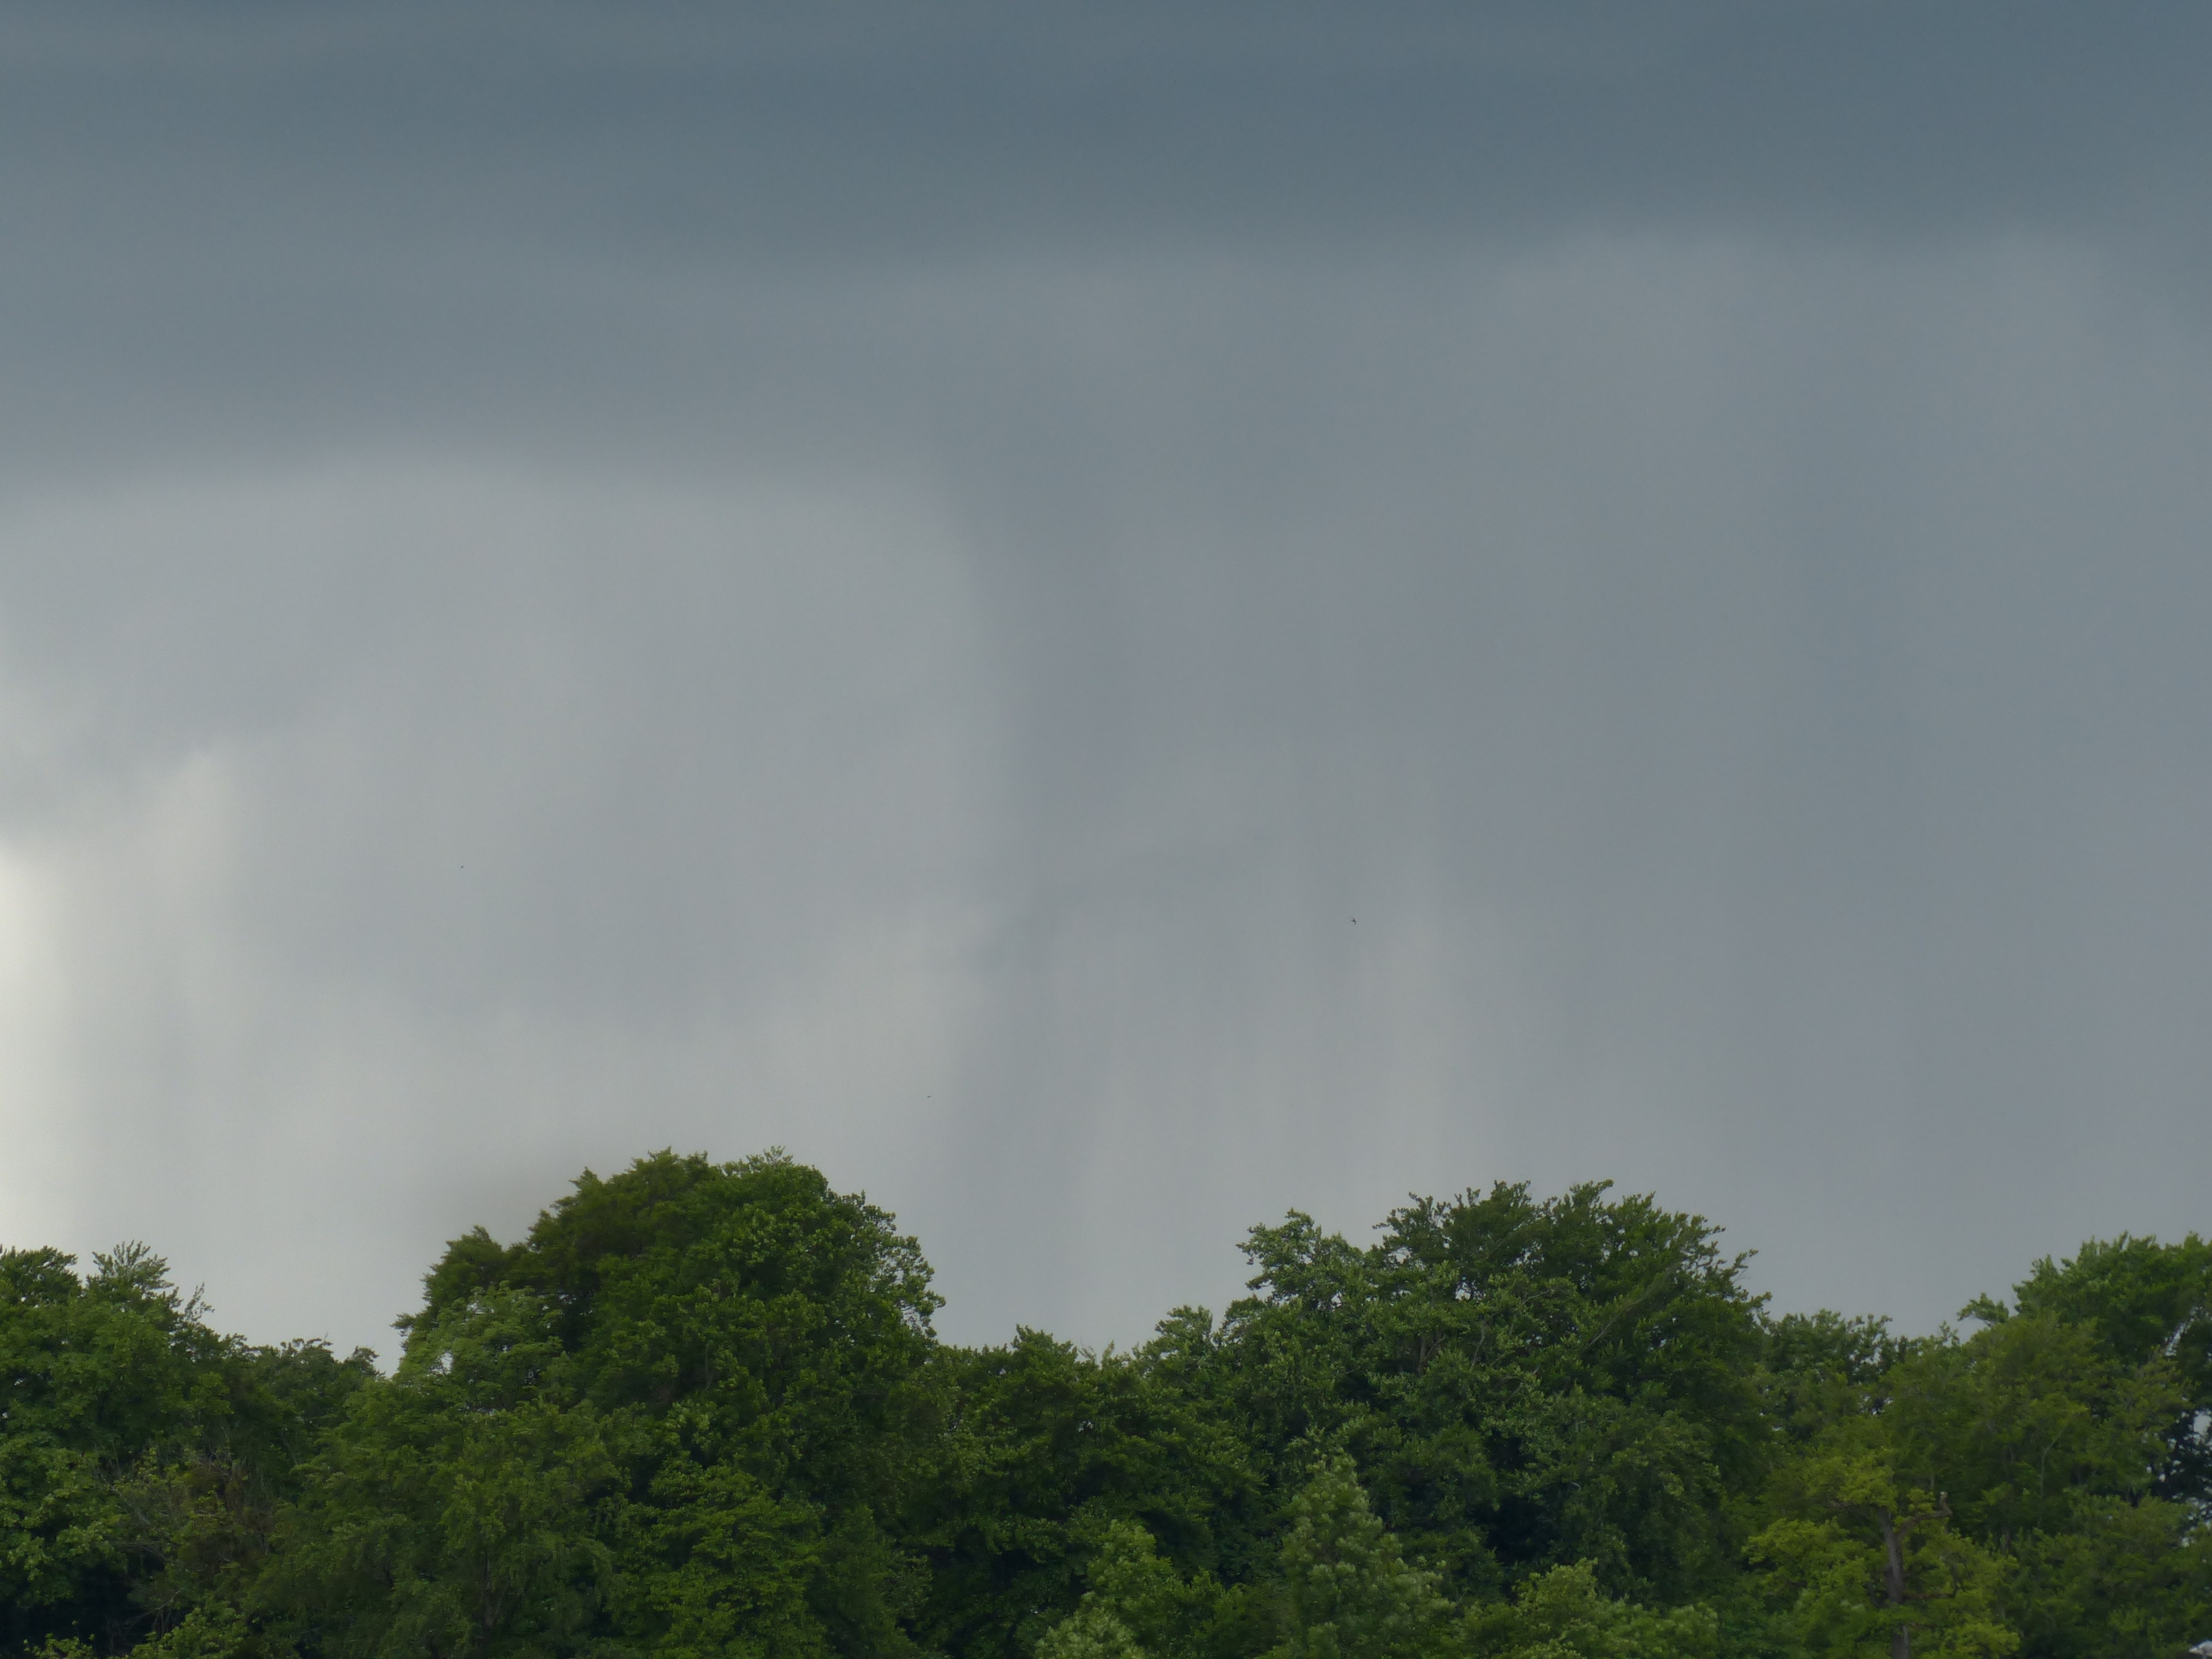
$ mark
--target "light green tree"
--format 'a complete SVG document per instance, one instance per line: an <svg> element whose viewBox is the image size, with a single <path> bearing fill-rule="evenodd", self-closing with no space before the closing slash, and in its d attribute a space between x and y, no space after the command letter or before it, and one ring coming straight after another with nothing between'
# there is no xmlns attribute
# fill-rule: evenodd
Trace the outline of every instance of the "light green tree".
<svg viewBox="0 0 2212 1659"><path fill-rule="evenodd" d="M1289 1639L1275 1651L1279 1659L1407 1659L1434 1650L1446 1629L1449 1609L1433 1575L1405 1558L1401 1542L1373 1512L1350 1458L1340 1455L1329 1458L1294 1502L1292 1526L1281 1548Z"/></svg>
<svg viewBox="0 0 2212 1659"><path fill-rule="evenodd" d="M1473 1654L1522 1659L1711 1659L1718 1644L1718 1620L1711 1610L1699 1604L1660 1612L1603 1595L1592 1563L1583 1562L1550 1569L1525 1581L1510 1603L1492 1603L1469 1614L1463 1630L1465 1648Z"/></svg>
<svg viewBox="0 0 2212 1659"><path fill-rule="evenodd" d="M1219 1599L1219 1587L1206 1574L1187 1581L1158 1553L1151 1533L1135 1522L1121 1521L1109 1526L1087 1574L1089 1588L1073 1613L1049 1631L1036 1650L1038 1659L1182 1659L1200 1651L1200 1638Z"/></svg>
<svg viewBox="0 0 2212 1659"><path fill-rule="evenodd" d="M1793 1474L1788 1511L1750 1540L1748 1554L1773 1572L1772 1587L1786 1605L1783 1622L1807 1652L1910 1659L1917 1649L1925 1659L2002 1659L2019 1647L2019 1637L2000 1620L1996 1608L2003 1565L1990 1551L1954 1528L1948 1495L1917 1488L1899 1479L1884 1449L1860 1444L1825 1449L1807 1459Z"/></svg>

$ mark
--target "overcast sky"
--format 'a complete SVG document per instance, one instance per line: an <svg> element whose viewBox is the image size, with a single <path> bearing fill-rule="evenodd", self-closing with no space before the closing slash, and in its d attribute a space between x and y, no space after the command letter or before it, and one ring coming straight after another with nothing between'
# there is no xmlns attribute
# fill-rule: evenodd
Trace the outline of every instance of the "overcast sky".
<svg viewBox="0 0 2212 1659"><path fill-rule="evenodd" d="M1358 1236L1407 1193L1607 1177L1722 1222L1778 1306L1886 1311L1919 1330L2089 1235L2206 1228L2212 1088L2212 10L2188 5L1531 4L1516 5L9 7L0 23L0 1243L154 1243L231 1329L381 1347L444 1240L481 1221L510 1238L574 1176L665 1145L734 1158L777 1143L896 1211L938 1267L950 1336L1139 1340L1170 1305L1233 1295L1243 1229L1295 1205Z"/></svg>

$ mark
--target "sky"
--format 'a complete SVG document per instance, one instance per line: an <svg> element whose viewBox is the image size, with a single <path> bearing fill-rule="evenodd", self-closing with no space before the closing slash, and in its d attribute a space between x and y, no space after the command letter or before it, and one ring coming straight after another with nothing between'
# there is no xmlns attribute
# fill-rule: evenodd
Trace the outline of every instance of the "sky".
<svg viewBox="0 0 2212 1659"><path fill-rule="evenodd" d="M2212 1116L2212 102L2201 96L2212 11L2156 4L1437 4L146 6L31 3L0 21L0 1243L90 1250L143 1238L231 1330L382 1349L445 1241L480 1223L511 1239L576 1176L665 1146L736 1158L778 1145L896 1212L935 1264L949 1338L1135 1342L1173 1305L1237 1295L1243 1231L1295 1206L1358 1238L1409 1194L1606 1179L1715 1220L1777 1308L1879 1311L1923 1331L2087 1237L2207 1230Z"/></svg>

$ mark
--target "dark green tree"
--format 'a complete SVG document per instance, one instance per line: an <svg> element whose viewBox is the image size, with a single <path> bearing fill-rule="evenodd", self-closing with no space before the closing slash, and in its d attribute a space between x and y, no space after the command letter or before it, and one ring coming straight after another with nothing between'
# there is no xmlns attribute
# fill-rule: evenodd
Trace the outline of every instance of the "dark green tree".
<svg viewBox="0 0 2212 1659"><path fill-rule="evenodd" d="M980 1350L939 1344L927 1266L884 1212L776 1154L723 1165L661 1152L607 1180L587 1173L514 1244L472 1231L435 1264L391 1376L311 1343L260 1349L218 1334L141 1246L100 1255L88 1276L56 1251L0 1252L0 1659L2173 1659L2212 1634L2212 1336L2207 1246L2124 1237L2035 1267L2008 1302L1978 1301L1973 1332L1900 1339L1880 1320L1767 1314L1708 1223L1593 1184L1543 1200L1517 1185L1407 1205L1357 1245L1297 1214L1249 1235L1250 1290L1222 1316L1179 1309L1134 1352L1089 1352L1034 1331Z"/></svg>
<svg viewBox="0 0 2212 1659"><path fill-rule="evenodd" d="M358 1401L314 1468L281 1589L309 1647L336 1655L497 1656L622 1650L672 1655L887 1656L908 1650L902 1621L921 1600L921 1562L899 1543L899 1517L939 1431L927 1266L886 1214L777 1154L725 1164L662 1152L608 1180L587 1174L513 1247L479 1231L455 1242L430 1275L396 1376Z"/></svg>
<svg viewBox="0 0 2212 1659"><path fill-rule="evenodd" d="M1327 1448L1352 1453L1383 1518L1460 1597L1496 1594L1527 1571L1589 1559L1610 1589L1682 1601L1730 1575L1740 1541L1729 1502L1759 1488L1771 1452L1771 1431L1757 1376L1763 1343L1759 1301L1741 1285L1742 1259L1723 1255L1710 1224L1592 1184L1540 1202L1516 1185L1444 1202L1421 1199L1389 1216L1376 1244L1359 1249L1298 1215L1250 1235L1254 1294L1232 1306L1200 1362L1181 1364L1203 1397L1251 1440L1255 1464L1285 1493L1305 1478Z"/></svg>
<svg viewBox="0 0 2212 1659"><path fill-rule="evenodd" d="M952 1407L936 1474L915 1516L933 1567L930 1599L921 1631L932 1644L979 1659L1025 1655L1047 1628L1076 1605L1092 1561L1119 1522L1136 1522L1182 1571L1208 1572L1221 1562L1219 1529L1246 1527L1255 1493L1240 1440L1145 1356L1090 1354L1038 1333L1024 1331L1008 1346L945 1354L942 1368Z"/></svg>

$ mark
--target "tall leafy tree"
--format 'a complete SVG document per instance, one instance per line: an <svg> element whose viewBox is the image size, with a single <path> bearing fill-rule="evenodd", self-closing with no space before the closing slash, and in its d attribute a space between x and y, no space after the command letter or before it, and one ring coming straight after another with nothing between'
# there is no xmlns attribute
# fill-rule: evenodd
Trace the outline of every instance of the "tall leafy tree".
<svg viewBox="0 0 2212 1659"><path fill-rule="evenodd" d="M52 1249L0 1251L0 1652L28 1653L52 1642L109 1655L149 1642L182 1652L198 1644L235 1652L264 1644L244 1608L311 1437L373 1373L366 1354L341 1362L318 1343L258 1349L210 1329L199 1298L179 1294L162 1259L139 1244L95 1255L93 1273L80 1277L73 1258Z"/></svg>
<svg viewBox="0 0 2212 1659"><path fill-rule="evenodd" d="M2212 1243L2192 1233L2175 1244L2124 1234L2108 1241L2090 1240L2069 1261L2042 1258L2014 1290L2014 1309L2022 1315L2057 1320L2088 1331L2103 1352L2122 1365L2140 1368L2164 1359L2178 1392L2172 1415L2162 1427L2164 1448L2154 1478L2159 1494L2190 1504L2212 1519ZM1983 1297L1966 1310L1969 1316L2001 1323L2014 1310L1995 1298Z"/></svg>
<svg viewBox="0 0 2212 1659"><path fill-rule="evenodd" d="M1413 1659L1437 1651L1444 1639L1449 1608L1432 1574L1406 1558L1401 1543L1371 1510L1349 1458L1339 1455L1326 1460L1291 1505L1291 1524L1282 1547L1285 1639L1270 1659Z"/></svg>
<svg viewBox="0 0 2212 1659"><path fill-rule="evenodd" d="M1861 1659L1911 1659L1915 1651L1947 1659L2002 1659L2019 1647L2019 1638L1995 1609L2002 1569L1993 1555L1954 1528L1948 1496L1902 1481L1880 1437L1823 1448L1790 1471L1784 1514L1749 1541L1749 1554L1771 1570L1767 1591L1782 1615L1771 1632L1801 1651Z"/></svg>
<svg viewBox="0 0 2212 1659"><path fill-rule="evenodd" d="M1329 1446L1350 1450L1386 1519L1460 1596L1496 1593L1527 1571L1588 1559L1610 1589L1683 1599L1731 1572L1737 1544L1729 1498L1758 1489L1771 1439L1756 1376L1762 1341L1759 1301L1742 1285L1742 1258L1723 1255L1710 1224L1593 1184L1540 1201L1519 1185L1502 1185L1447 1202L1420 1199L1388 1218L1375 1244L1358 1249L1300 1215L1251 1233L1252 1295L1233 1305L1207 1350L1206 1395L1252 1439L1256 1457L1286 1492Z"/></svg>
<svg viewBox="0 0 2212 1659"><path fill-rule="evenodd" d="M1088 1588L1074 1613L1050 1629L1036 1649L1039 1659L1195 1659L1215 1650L1221 1631L1224 1593L1208 1574L1186 1578L1158 1551L1154 1539L1139 1523L1127 1520L1111 1523L1086 1573Z"/></svg>
<svg viewBox="0 0 2212 1659"><path fill-rule="evenodd" d="M1698 1603L1658 1611L1604 1595L1589 1563L1550 1568L1522 1582L1510 1601L1480 1605L1468 1612L1459 1645L1465 1651L1505 1659L1711 1659L1719 1646L1719 1623L1712 1610Z"/></svg>
<svg viewBox="0 0 2212 1659"><path fill-rule="evenodd" d="M1790 1615L1771 1631L1807 1650L1999 1654L2018 1650L2038 1659L2103 1659L2185 1647L2206 1612L2203 1544L2187 1507L2155 1490L2181 1394L2167 1355L2124 1359L2090 1322L1997 1310L1982 1330L1899 1346L1856 1342L1839 1326L1792 1334L1800 1360L1825 1337L1841 1365L1801 1364L1795 1389L1790 1429L1806 1431L1775 1480L1771 1522L1752 1542L1772 1607L1788 1603ZM1850 1353L1891 1361L1875 1376L1854 1367Z"/></svg>
<svg viewBox="0 0 2212 1659"><path fill-rule="evenodd" d="M1255 1485L1240 1439L1182 1387L1183 1378L1141 1356L1088 1353L1039 1333L1023 1331L1010 1346L945 1354L941 1365L951 1407L935 1474L914 1513L932 1566L930 1597L921 1629L930 1643L977 1659L1025 1655L1043 1631L1075 1605L1095 1560L1124 1522L1133 1525L1182 1571L1208 1572L1222 1565L1224 1531L1240 1537L1250 1528Z"/></svg>
<svg viewBox="0 0 2212 1659"><path fill-rule="evenodd" d="M1250 1291L1222 1315L1179 1309L1134 1352L1089 1352L1035 1331L983 1349L939 1344L927 1265L886 1214L777 1154L724 1164L661 1152L606 1180L587 1173L514 1244L472 1231L434 1266L392 1376L308 1343L261 1349L219 1334L140 1246L76 1264L52 1250L0 1253L0 1659L2174 1659L2212 1634L2212 1326L2207 1246L2123 1237L2034 1267L2008 1302L1978 1301L1972 1333L1900 1339L1880 1320L1767 1314L1708 1223L1594 1184L1543 1200L1516 1185L1407 1204L1356 1244L1297 1214L1249 1235Z"/></svg>
<svg viewBox="0 0 2212 1659"><path fill-rule="evenodd" d="M908 1486L937 1432L929 1318L938 1304L919 1251L884 1212L777 1154L725 1164L662 1152L608 1180L587 1174L513 1247L478 1231L455 1242L431 1274L397 1376L359 1401L316 1468L283 1590L311 1646L337 1655L424 1654L432 1659L618 1650L676 1655L896 1655L908 1650L902 1620L918 1601L921 1567L896 1536Z"/></svg>
<svg viewBox="0 0 2212 1659"><path fill-rule="evenodd" d="M615 1587L609 1520L620 1495L619 1428L580 1401L579 1371L558 1340L552 1310L528 1292L491 1291L416 1322L397 1375L361 1392L317 1462L270 1594L295 1616L294 1632L313 1650L347 1659L401 1654L447 1659L579 1652L602 1632Z"/></svg>

